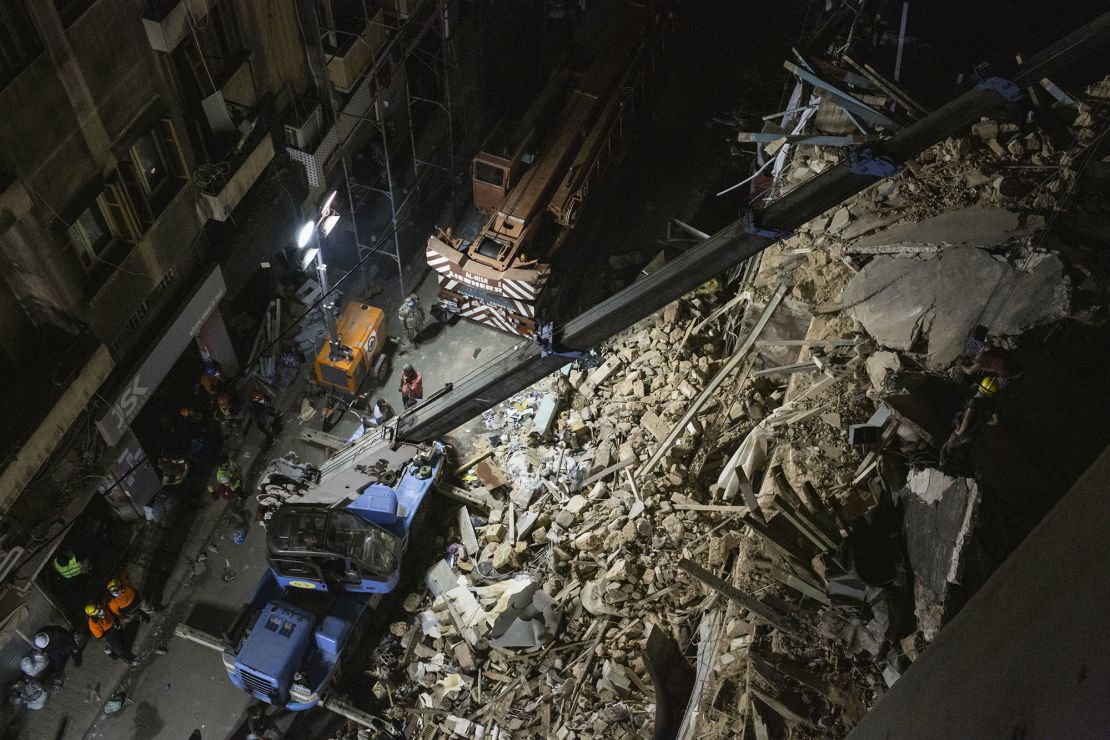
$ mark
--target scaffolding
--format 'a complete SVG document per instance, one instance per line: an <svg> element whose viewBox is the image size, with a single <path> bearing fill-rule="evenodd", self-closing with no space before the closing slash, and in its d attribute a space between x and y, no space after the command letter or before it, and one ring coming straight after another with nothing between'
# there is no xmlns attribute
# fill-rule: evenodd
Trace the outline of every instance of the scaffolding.
<svg viewBox="0 0 1110 740"><path fill-rule="evenodd" d="M380 253L396 264L402 297L406 292L401 236L414 195L421 197L424 180L429 173L438 170L447 173L453 207L455 200L455 159L450 77L454 56L451 40L447 0L417 0L413 2L394 1L395 13L370 12L365 2L363 17L367 29L339 32L329 3L317 4L317 23L334 46L338 32L358 37L348 54L360 43L374 54L351 84L346 85L348 95L330 127L310 152L287 146L290 156L303 164L314 197L326 187L329 176L340 170L352 212L351 220L359 264L366 265L371 254ZM379 237L361 235L356 216L375 196L382 196L388 205L389 232ZM370 178L359 178L352 170L352 155L365 142L368 127L374 131L381 146L380 171ZM392 100L404 97L404 116L409 140L407 148L388 114ZM419 65L430 73L432 93L411 85L412 65ZM442 120L425 121L421 127L414 118L415 109L428 108L440 112ZM334 64L342 78L346 57L330 56L327 67L333 88L340 89L332 75ZM384 31L380 45L374 48L375 25ZM437 39L434 53L425 42L430 31ZM394 159L403 147L408 149L408 156L401 163Z"/></svg>

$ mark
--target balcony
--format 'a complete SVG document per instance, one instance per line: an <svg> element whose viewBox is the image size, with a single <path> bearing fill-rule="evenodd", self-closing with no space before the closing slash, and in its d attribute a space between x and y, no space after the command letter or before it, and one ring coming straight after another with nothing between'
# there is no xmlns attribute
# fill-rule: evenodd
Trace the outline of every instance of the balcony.
<svg viewBox="0 0 1110 740"><path fill-rule="evenodd" d="M198 211L201 217L222 222L226 220L254 184L274 157L275 151L272 138L259 122L254 131L244 144L239 156L226 173L216 172L213 178L202 182L198 202Z"/></svg>
<svg viewBox="0 0 1110 740"><path fill-rule="evenodd" d="M384 10L379 5L361 34L337 32L324 32L323 37L329 80L338 91L346 93L353 89L361 76L374 60L385 42ZM338 49L329 43L330 37L335 37L339 44Z"/></svg>
<svg viewBox="0 0 1110 740"><path fill-rule="evenodd" d="M212 3L205 0L147 0L143 18L143 23L151 48L155 50L168 53L173 51L189 32L189 15L191 15L194 23L201 22L208 13Z"/></svg>

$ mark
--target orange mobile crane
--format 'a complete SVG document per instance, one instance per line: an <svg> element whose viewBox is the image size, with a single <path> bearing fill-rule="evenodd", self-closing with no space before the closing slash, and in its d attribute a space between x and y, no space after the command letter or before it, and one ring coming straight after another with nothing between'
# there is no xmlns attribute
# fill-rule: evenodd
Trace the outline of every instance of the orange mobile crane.
<svg viewBox="0 0 1110 740"><path fill-rule="evenodd" d="M456 239L441 230L429 238L426 251L428 263L438 274L440 305L448 312L491 325L497 329L526 336L535 334L542 295L550 274L550 260L578 219L582 202L607 165L616 156L619 139L630 125L636 102L645 91L667 16L651 7L630 3L625 14L611 23L597 47L600 51L577 79L565 69L556 74L541 96L542 108L558 110L556 125L549 127L550 135L541 138L537 127L513 127L505 122L499 123L471 165L475 207L490 216L473 240Z"/></svg>

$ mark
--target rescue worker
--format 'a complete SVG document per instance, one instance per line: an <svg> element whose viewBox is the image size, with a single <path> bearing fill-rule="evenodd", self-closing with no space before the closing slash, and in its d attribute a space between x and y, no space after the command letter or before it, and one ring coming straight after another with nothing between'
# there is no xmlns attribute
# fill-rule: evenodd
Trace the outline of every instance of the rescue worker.
<svg viewBox="0 0 1110 740"><path fill-rule="evenodd" d="M115 659L121 658L134 664L137 662L134 657L124 644L120 633L122 628L117 619L101 605L91 603L86 605L85 610L88 620L88 628L93 637L105 641L104 653Z"/></svg>
<svg viewBox="0 0 1110 740"><path fill-rule="evenodd" d="M281 413L269 403L262 391L256 389L252 393L249 408L250 418L265 436L265 442L264 449L268 449L274 444L276 437L280 434L282 426L281 421Z"/></svg>
<svg viewBox="0 0 1110 740"><path fill-rule="evenodd" d="M21 659L20 666L22 672L29 678L45 678L45 674L49 666L49 657L41 650L36 648Z"/></svg>
<svg viewBox="0 0 1110 740"><path fill-rule="evenodd" d="M149 621L154 611L152 607L144 601L140 593L122 577L117 577L110 580L106 587L109 595L108 610L121 621L124 626L136 616L140 616L145 621Z"/></svg>
<svg viewBox="0 0 1110 740"><path fill-rule="evenodd" d="M410 363L406 363L402 368L400 391L402 395L403 407L407 409L419 403L423 397L422 375Z"/></svg>
<svg viewBox="0 0 1110 740"><path fill-rule="evenodd" d="M61 678L68 661L72 658L75 666L80 667L82 662L82 656L73 632L68 629L54 625L48 625L41 628L34 638L36 648L45 652L49 660L54 681L60 684Z"/></svg>
<svg viewBox="0 0 1110 740"><path fill-rule="evenodd" d="M189 406L183 406L179 412L179 417L172 432L173 448L188 451L188 457L196 464L200 465L207 461L212 450L209 441L209 434L204 421L198 413Z"/></svg>
<svg viewBox="0 0 1110 740"><path fill-rule="evenodd" d="M222 437L227 438L232 434L235 422L241 419L241 415L234 413L232 406L230 394L222 392L215 397L213 412L213 416Z"/></svg>
<svg viewBox="0 0 1110 740"><path fill-rule="evenodd" d="M379 426L396 415L394 409L384 398L379 398L374 405L373 411L367 421L370 426Z"/></svg>
<svg viewBox="0 0 1110 740"><path fill-rule="evenodd" d="M215 473L216 486L209 488L214 501L221 496L228 500L237 495L242 495L242 477L240 468L229 455L224 455Z"/></svg>
<svg viewBox="0 0 1110 740"><path fill-rule="evenodd" d="M219 364L213 360L205 360L202 365L202 371L198 384L210 398L215 398L220 392L224 390L226 380L222 374Z"/></svg>
<svg viewBox="0 0 1110 740"><path fill-rule="evenodd" d="M176 449L165 449L160 457L158 466L162 473L161 486L173 486L182 483L188 475L190 467L183 452Z"/></svg>
<svg viewBox="0 0 1110 740"><path fill-rule="evenodd" d="M995 376L987 376L980 381L975 394L967 403L957 422L954 430L940 451L939 462L941 469L949 468L956 459L958 451L971 441L973 435L984 423L992 426L998 424L999 419L995 407L995 397L1003 387Z"/></svg>
<svg viewBox="0 0 1110 740"><path fill-rule="evenodd" d="M417 346L417 338L423 329L425 320L425 313L416 294L410 294L402 304L399 310L399 317L404 328L407 339L413 346Z"/></svg>
<svg viewBox="0 0 1110 740"><path fill-rule="evenodd" d="M80 560L72 549L66 548L58 551L52 560L52 565L58 575L67 581L78 578L86 574L88 570L88 560Z"/></svg>
<svg viewBox="0 0 1110 740"><path fill-rule="evenodd" d="M986 374L996 378L1001 390L1010 385L1021 377L1023 369L1011 351L1001 347L987 345L976 354L971 363L961 365L961 370L968 375Z"/></svg>

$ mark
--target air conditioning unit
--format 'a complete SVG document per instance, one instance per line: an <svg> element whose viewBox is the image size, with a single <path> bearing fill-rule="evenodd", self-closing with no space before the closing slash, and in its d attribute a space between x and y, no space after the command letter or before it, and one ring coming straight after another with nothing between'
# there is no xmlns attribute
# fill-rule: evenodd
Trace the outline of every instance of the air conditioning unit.
<svg viewBox="0 0 1110 740"><path fill-rule="evenodd" d="M284 137L286 146L303 151L309 151L316 139L323 124L323 117L321 104L316 104L300 122L292 122L284 124Z"/></svg>

